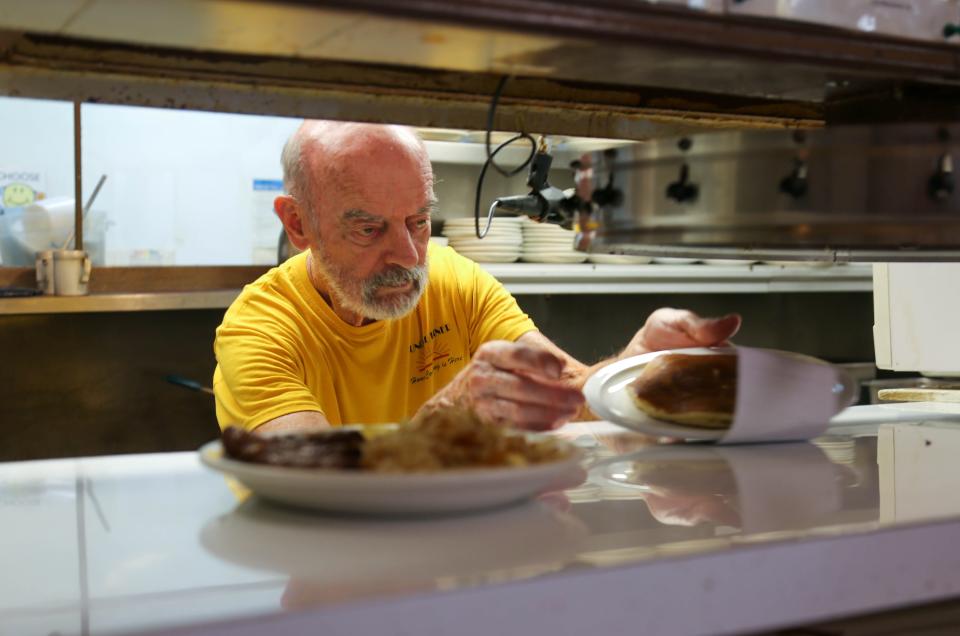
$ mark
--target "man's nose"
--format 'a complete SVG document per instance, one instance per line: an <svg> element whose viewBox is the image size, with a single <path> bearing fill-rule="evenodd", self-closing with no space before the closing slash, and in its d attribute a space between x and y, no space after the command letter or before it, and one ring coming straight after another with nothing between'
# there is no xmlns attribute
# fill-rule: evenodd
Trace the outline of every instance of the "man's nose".
<svg viewBox="0 0 960 636"><path fill-rule="evenodd" d="M407 270L419 264L420 257L416 242L410 231L405 225L396 230L391 238L390 246L390 250L387 255L388 264L401 266Z"/></svg>

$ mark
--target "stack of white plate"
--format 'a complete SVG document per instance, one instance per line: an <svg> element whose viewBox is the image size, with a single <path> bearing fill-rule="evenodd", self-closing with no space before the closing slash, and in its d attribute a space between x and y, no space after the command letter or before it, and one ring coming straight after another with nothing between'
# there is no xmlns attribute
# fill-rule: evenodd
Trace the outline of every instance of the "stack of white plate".
<svg viewBox="0 0 960 636"><path fill-rule="evenodd" d="M574 250L575 232L564 229L557 225L527 221L522 224L523 238L523 248L521 256L524 261L540 263L581 263L587 259L587 253Z"/></svg>
<svg viewBox="0 0 960 636"><path fill-rule="evenodd" d="M748 267L756 263L758 261L748 260L724 259L703 259L702 262L704 265L708 265L726 267L734 267L739 266L744 267Z"/></svg>
<svg viewBox="0 0 960 636"><path fill-rule="evenodd" d="M651 257L635 255L596 253L590 253L588 256L588 261L597 264L646 264L652 261Z"/></svg>
<svg viewBox="0 0 960 636"><path fill-rule="evenodd" d="M488 232L483 239L476 238L475 221L473 217L445 219L442 234L448 238L449 245L462 255L478 262L500 263L517 261L520 256L523 239L519 218L495 218L492 223ZM485 226L486 220L481 218L481 229Z"/></svg>

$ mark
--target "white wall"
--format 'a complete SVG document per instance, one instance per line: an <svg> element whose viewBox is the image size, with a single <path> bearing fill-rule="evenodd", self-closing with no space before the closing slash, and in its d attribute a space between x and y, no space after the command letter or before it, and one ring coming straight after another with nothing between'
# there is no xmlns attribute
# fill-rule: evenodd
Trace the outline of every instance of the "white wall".
<svg viewBox="0 0 960 636"><path fill-rule="evenodd" d="M279 156L284 141L299 124L298 119L88 104L82 106L83 140L83 199L88 197L102 173L108 176L91 215L106 222L105 265L165 264L176 265L274 264L281 226L271 209L276 191L254 190L254 180L282 180ZM73 196L73 140L72 105L68 103L0 97L0 189L4 173L31 171L41 176L38 189L48 196ZM474 191L479 165L435 165L442 217L472 215ZM524 192L525 174L506 180L490 170L484 190L484 208L494 196ZM100 229L91 227L84 230L90 239Z"/></svg>

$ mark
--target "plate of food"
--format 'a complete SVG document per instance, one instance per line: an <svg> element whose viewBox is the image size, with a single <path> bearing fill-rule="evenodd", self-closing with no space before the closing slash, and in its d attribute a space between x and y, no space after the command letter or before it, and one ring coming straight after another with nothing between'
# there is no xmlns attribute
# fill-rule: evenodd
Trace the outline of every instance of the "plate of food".
<svg viewBox="0 0 960 636"><path fill-rule="evenodd" d="M601 368L585 384L584 393L589 405L596 414L619 425L651 435L688 439L722 441L726 443L769 441L795 441L814 437L826 429L831 418L856 400L859 386L845 371L822 360L793 352L745 347L717 347L666 350L628 358Z"/></svg>
<svg viewBox="0 0 960 636"><path fill-rule="evenodd" d="M543 493L575 486L583 479L580 450L568 442L549 435L517 432L483 423L467 413L438 412L411 423L367 428L345 428L309 434L260 436L236 427L226 429L221 439L210 442L199 449L200 460L204 465L233 477L261 498L291 505L329 511L384 515L442 514L492 508L526 500Z"/></svg>
<svg viewBox="0 0 960 636"><path fill-rule="evenodd" d="M693 348L671 351L661 351L633 357L603 367L588 379L583 390L590 407L598 416L631 429L651 435L704 440L716 440L722 437L732 422L736 397L736 353L733 347L717 348Z"/></svg>

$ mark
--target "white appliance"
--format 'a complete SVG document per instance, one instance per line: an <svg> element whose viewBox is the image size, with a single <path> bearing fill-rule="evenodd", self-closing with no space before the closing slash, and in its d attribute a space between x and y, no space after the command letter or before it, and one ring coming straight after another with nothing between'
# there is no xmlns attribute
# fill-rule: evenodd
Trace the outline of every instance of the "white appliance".
<svg viewBox="0 0 960 636"><path fill-rule="evenodd" d="M874 285L874 337L877 368L899 371L919 371L929 375L942 376L960 376L960 263L882 263L873 265Z"/></svg>

